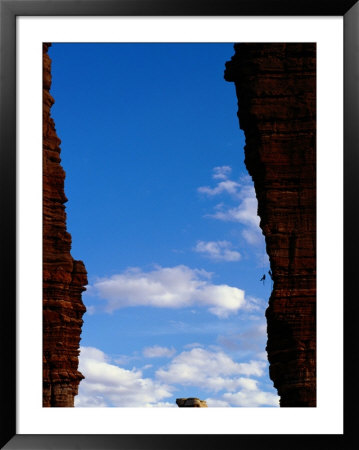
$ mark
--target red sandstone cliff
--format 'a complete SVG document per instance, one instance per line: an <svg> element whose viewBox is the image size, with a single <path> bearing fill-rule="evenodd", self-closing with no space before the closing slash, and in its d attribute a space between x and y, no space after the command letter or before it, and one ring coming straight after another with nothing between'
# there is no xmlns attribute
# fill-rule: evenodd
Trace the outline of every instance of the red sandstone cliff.
<svg viewBox="0 0 359 450"><path fill-rule="evenodd" d="M79 382L84 378L78 370L78 360L81 329L83 321L82 317L86 309L82 302L81 295L87 282L87 274L82 261L75 261L70 254L71 246L71 237L66 228L66 222L64 184L65 173L60 163L60 140L57 136L53 119L49 113L54 101L49 92L51 85L51 61L47 53L50 44L43 44L43 51L43 407L60 406L65 407L74 406L74 397L77 393Z"/></svg>
<svg viewBox="0 0 359 450"><path fill-rule="evenodd" d="M266 313L268 337L267 348L271 377L281 399L280 406L316 406L316 48L315 44L235 44L235 56L226 65L225 80L235 82L238 101L238 118L246 137L245 160L248 171L253 178L258 202L258 211L269 257L274 285Z"/></svg>

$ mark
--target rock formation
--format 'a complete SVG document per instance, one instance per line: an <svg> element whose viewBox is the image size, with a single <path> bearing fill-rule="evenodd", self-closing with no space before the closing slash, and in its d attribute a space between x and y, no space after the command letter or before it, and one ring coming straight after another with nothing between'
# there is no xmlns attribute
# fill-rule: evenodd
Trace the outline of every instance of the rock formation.
<svg viewBox="0 0 359 450"><path fill-rule="evenodd" d="M235 55L226 63L225 80L235 82L238 104L238 114L240 126L246 136L245 155L245 164L254 182L262 231L265 237L274 285L266 313L268 338L267 347L271 378L278 391L281 407L316 406L316 48L315 44L278 43L250 44L235 44Z"/></svg>
<svg viewBox="0 0 359 450"><path fill-rule="evenodd" d="M176 404L180 407L207 407L207 405L206 401L198 399L199 398L179 398L177 399L176 400Z"/></svg>
<svg viewBox="0 0 359 450"><path fill-rule="evenodd" d="M82 302L81 295L87 282L87 274L82 261L75 261L70 254L71 244L71 237L66 228L66 222L64 184L65 173L60 163L60 140L56 133L54 122L49 112L54 101L49 92L51 85L51 61L48 55L48 48L51 44L43 44L43 51L43 407L60 406L65 407L74 406L74 397L77 393L80 380L84 378L78 370L78 360L81 329L83 321L82 317L86 309Z"/></svg>

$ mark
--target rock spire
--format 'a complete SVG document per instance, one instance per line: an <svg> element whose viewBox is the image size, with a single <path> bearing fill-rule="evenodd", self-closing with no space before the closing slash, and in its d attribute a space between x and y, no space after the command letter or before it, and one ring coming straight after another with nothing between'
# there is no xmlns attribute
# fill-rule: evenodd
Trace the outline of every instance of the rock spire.
<svg viewBox="0 0 359 450"><path fill-rule="evenodd" d="M78 392L78 384L84 377L78 370L78 364L79 346L83 315L86 310L81 298L81 294L85 289L87 282L87 274L83 262L74 260L70 254L71 246L71 237L66 228L66 216L64 204L67 200L64 191L64 185L65 173L60 163L60 140L56 134L55 125L50 113L54 100L50 94L51 80L51 61L48 54L49 44L43 44L43 407L69 407L74 406L74 397Z"/></svg>
<svg viewBox="0 0 359 450"><path fill-rule="evenodd" d="M280 397L280 406L297 407L316 406L316 45L311 43L244 43L235 45L235 54L226 65L225 79L235 83L238 102L238 114L240 126L246 136L245 155L245 164L254 182L261 228L265 237L273 280L273 289L266 312L268 337L267 348L271 377Z"/></svg>

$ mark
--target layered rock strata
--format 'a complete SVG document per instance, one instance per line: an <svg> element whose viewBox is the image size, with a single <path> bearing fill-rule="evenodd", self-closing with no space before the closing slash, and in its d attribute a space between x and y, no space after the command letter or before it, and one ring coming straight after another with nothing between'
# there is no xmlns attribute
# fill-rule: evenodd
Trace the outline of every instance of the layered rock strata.
<svg viewBox="0 0 359 450"><path fill-rule="evenodd" d="M295 407L316 406L316 45L309 43L250 44L235 44L235 55L226 64L225 79L235 83L238 102L238 114L240 126L246 136L245 155L245 164L253 180L258 201L258 213L269 257L273 281L273 289L266 312L268 337L267 348L271 377L280 397L280 406L285 407Z"/></svg>
<svg viewBox="0 0 359 450"><path fill-rule="evenodd" d="M199 398L180 398L176 399L176 404L180 407L208 407L206 401L198 399Z"/></svg>
<svg viewBox="0 0 359 450"><path fill-rule="evenodd" d="M85 289L87 282L87 275L83 262L74 260L70 254L71 246L71 237L66 228L66 221L65 204L67 200L64 191L64 185L65 173L60 163L60 140L56 134L55 125L50 113L54 100L49 92L51 85L51 61L48 54L48 48L51 44L43 44L43 407L69 407L74 406L74 397L78 392L78 384L84 377L78 370L79 346L83 315L86 310L81 298L81 294Z"/></svg>

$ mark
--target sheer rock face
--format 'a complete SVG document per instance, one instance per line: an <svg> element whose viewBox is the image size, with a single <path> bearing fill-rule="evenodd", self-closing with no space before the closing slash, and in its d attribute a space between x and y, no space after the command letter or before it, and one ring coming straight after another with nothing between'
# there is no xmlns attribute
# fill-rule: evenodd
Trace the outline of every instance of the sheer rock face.
<svg viewBox="0 0 359 450"><path fill-rule="evenodd" d="M51 85L51 61L47 52L50 44L43 44L43 51L43 407L56 406L69 407L74 406L74 397L77 393L80 380L84 378L78 370L78 364L79 346L83 315L86 310L81 298L81 294L85 289L87 282L87 275L83 262L74 260L70 254L71 246L71 237L66 228L66 222L64 185L65 173L60 163L60 140L57 136L53 119L50 115L50 109L54 102L49 92Z"/></svg>
<svg viewBox="0 0 359 450"><path fill-rule="evenodd" d="M235 44L235 55L226 63L225 80L235 82L238 101L238 114L240 126L246 136L245 161L248 171L253 178L258 202L258 213L261 219L260 225L264 234L273 278L273 289L266 314L268 338L267 349L270 366L270 376L281 398L280 406L316 406L316 48L315 44L266 44Z"/></svg>
<svg viewBox="0 0 359 450"><path fill-rule="evenodd" d="M199 398L180 398L176 399L176 404L180 407L208 407L206 401L198 399Z"/></svg>

